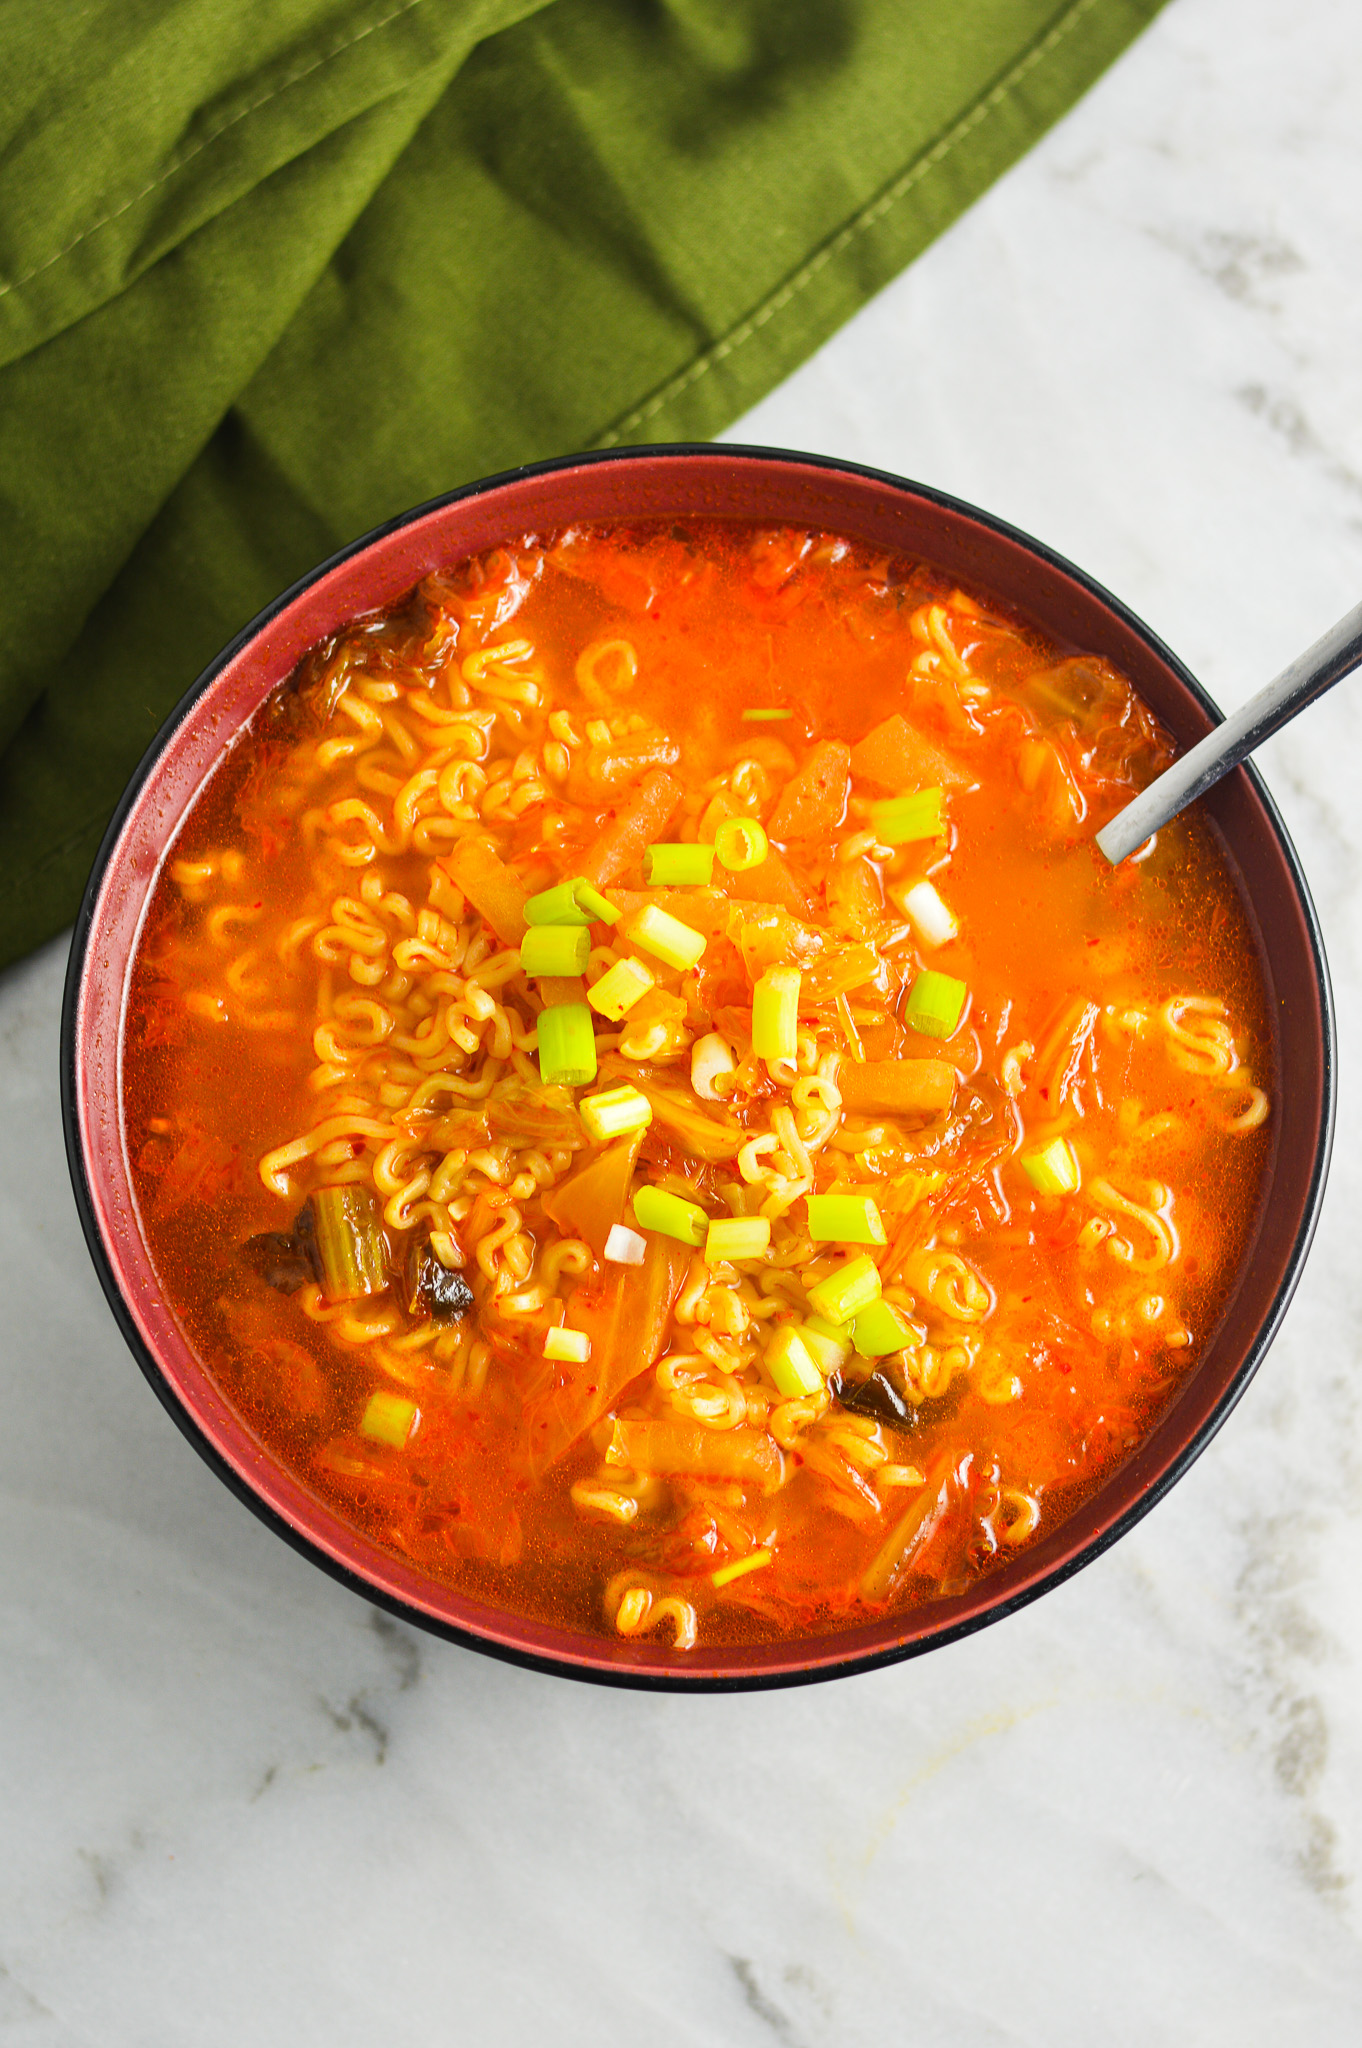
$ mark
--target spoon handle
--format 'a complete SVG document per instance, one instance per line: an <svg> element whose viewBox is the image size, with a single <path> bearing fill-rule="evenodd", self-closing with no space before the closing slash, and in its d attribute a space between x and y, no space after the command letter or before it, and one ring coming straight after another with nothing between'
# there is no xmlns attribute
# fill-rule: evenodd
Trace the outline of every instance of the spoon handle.
<svg viewBox="0 0 1362 2048"><path fill-rule="evenodd" d="M1360 603L1265 687L1164 772L1096 835L1096 844L1111 863L1119 863L1268 738L1362 662L1362 607Z"/></svg>

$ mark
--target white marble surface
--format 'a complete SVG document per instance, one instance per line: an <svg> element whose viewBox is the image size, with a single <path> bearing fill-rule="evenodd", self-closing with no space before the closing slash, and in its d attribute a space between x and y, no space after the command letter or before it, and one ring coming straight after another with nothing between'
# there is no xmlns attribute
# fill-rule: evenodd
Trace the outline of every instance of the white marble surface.
<svg viewBox="0 0 1362 2048"><path fill-rule="evenodd" d="M83 1256L61 1155L55 1068L62 945L0 987L3 1419L0 1423L0 2034L27 2048L434 2048L448 2043L859 2044L1177 2044L1328 2048L1362 2039L1362 1504L1356 1215L1362 1190L1362 828L1356 803L1355 684L1272 746L1266 767L1315 885L1337 983L1342 1043L1341 1131L1325 1220L1303 1287L1267 1366L1220 1438L1158 1511L1112 1553L1022 1615L920 1663L803 1693L689 1700L601 1692L510 1670L386 1622L286 1550L223 1491L162 1415L123 1348ZM1358 597L1362 581L1362 224L1356 202L1362 11L1350 0L1179 0L1063 126L912 270L738 429L737 437L835 451L937 482L1039 532L1121 592L1195 667L1224 705L1235 703Z"/></svg>

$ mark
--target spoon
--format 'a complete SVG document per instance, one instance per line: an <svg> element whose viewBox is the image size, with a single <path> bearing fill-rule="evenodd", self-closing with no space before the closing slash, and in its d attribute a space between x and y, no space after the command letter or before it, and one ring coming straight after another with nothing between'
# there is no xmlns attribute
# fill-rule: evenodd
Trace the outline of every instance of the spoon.
<svg viewBox="0 0 1362 2048"><path fill-rule="evenodd" d="M1278 730L1362 662L1362 607L1360 603L1265 687L1149 785L1096 835L1096 843L1111 864L1118 864Z"/></svg>

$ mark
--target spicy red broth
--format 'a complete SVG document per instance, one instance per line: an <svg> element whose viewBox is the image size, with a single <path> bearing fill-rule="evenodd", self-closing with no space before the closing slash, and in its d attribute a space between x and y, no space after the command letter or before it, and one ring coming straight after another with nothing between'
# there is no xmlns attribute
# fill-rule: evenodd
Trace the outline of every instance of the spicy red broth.
<svg viewBox="0 0 1362 2048"><path fill-rule="evenodd" d="M1052 1526L1143 1439L1205 1347L1245 1252L1265 1163L1273 1086L1256 952L1211 835L1191 818L1113 872L1091 834L1170 758L1167 736L1106 662L1056 647L929 569L823 534L691 521L673 528L575 529L467 561L316 648L223 759L165 862L134 969L125 1057L127 1130L143 1224L161 1281L193 1345L267 1449L350 1523L433 1577L553 1622L689 1645L822 1632L961 1588Z"/></svg>

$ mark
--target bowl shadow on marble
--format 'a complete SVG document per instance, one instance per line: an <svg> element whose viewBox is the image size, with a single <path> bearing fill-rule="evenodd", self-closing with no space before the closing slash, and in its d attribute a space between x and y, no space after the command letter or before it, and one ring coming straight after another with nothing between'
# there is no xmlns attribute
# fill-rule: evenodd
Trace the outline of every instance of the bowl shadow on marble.
<svg viewBox="0 0 1362 2048"><path fill-rule="evenodd" d="M619 1641L521 1618L433 1582L353 1530L273 1460L203 1368L163 1298L138 1222L122 1121L119 1056L131 962L151 890L168 846L223 747L312 644L359 612L391 603L429 572L521 533L592 520L720 517L831 528L898 555L922 558L1007 605L1052 640L1104 656L1127 675L1182 747L1204 736L1219 716L1193 678L1145 626L1090 578L1020 531L928 488L864 468L781 451L677 444L550 462L471 485L388 523L323 564L256 618L206 670L162 728L125 793L97 857L75 930L63 1017L62 1084L67 1154L86 1240L113 1313L151 1386L217 1476L283 1539L367 1599L437 1634L517 1663L611 1685L720 1691L802 1683L872 1668L937 1647L1010 1613L1079 1570L1135 1524L1190 1465L1229 1413L1266 1353L1301 1273L1321 1203L1334 1117L1333 1023L1327 970L1315 914L1292 847L1256 770L1236 769L1204 802L1242 897L1261 960L1274 1039L1276 1100L1267 1190L1238 1282L1200 1362L1148 1440L1047 1538L961 1593L829 1635L750 1646L701 1647L681 1657L657 1642Z"/></svg>

